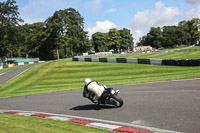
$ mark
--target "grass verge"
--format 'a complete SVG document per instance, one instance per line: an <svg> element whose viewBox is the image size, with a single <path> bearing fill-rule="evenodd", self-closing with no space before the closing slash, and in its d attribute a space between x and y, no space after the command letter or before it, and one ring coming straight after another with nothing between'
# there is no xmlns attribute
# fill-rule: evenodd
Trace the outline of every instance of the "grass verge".
<svg viewBox="0 0 200 133"><path fill-rule="evenodd" d="M1 114L0 112L0 132L3 133L67 133L65 132L74 133L109 133L109 131L107 131L95 128L83 126L84 125L77 124L70 122L62 121L47 119L42 119L31 116L27 117L28 116L21 116L6 114Z"/></svg>
<svg viewBox="0 0 200 133"><path fill-rule="evenodd" d="M64 91L76 89L82 89L84 85L84 79L89 77L90 78L108 86L114 85L127 84L139 83L148 82L170 80L181 79L200 78L200 67L190 67L170 66L148 65L140 64L112 63L90 62L74 62L69 59L64 59L62 60L47 62L35 66L27 71L16 78L0 86L0 98L4 98L20 96L36 94L55 92L60 91Z"/></svg>
<svg viewBox="0 0 200 133"><path fill-rule="evenodd" d="M188 51L189 52L175 52L161 53L157 53L141 54L128 55L112 56L108 56L108 58L138 58L153 59L200 59L200 51L196 51L192 52ZM196 46L190 49L198 49L196 50L200 49L200 46Z"/></svg>

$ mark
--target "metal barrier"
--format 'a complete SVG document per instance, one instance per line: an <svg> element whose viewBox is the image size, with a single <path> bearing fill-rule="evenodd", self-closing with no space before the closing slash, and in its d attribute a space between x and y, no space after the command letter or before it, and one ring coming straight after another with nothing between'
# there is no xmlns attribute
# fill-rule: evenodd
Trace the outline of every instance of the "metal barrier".
<svg viewBox="0 0 200 133"><path fill-rule="evenodd" d="M192 59L188 60L190 59L182 60L170 60L170 59L168 60L164 59L166 60L160 59L148 59L132 58L87 58L79 57L81 58L75 57L71 59L73 60L71 61L75 61L92 62L101 62L118 63L129 63L140 64L144 64L161 65L167 65L184 66L200 66L200 59Z"/></svg>

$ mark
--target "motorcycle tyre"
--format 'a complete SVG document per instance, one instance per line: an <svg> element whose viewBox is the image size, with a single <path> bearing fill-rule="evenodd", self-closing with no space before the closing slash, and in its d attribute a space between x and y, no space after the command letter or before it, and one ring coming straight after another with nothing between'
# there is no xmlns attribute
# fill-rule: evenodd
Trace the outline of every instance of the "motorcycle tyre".
<svg viewBox="0 0 200 133"><path fill-rule="evenodd" d="M112 98L121 104L117 105L117 104L116 102L114 106L117 107L121 107L123 105L123 101L122 98L121 98L117 95L113 94L115 95L111 95L110 98Z"/></svg>

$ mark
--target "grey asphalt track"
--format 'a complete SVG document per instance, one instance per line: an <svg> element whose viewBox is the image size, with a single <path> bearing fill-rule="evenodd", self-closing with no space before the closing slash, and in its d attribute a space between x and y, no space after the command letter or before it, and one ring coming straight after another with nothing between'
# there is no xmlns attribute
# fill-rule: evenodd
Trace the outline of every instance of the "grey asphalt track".
<svg viewBox="0 0 200 133"><path fill-rule="evenodd" d="M30 64L32 65L28 65L17 68L5 73L1 74L0 77L0 85L15 77L23 72L27 70L37 64Z"/></svg>
<svg viewBox="0 0 200 133"><path fill-rule="evenodd" d="M193 79L189 80L185 80L169 81L138 84L128 85L112 86L116 89L118 89L122 92L118 95L124 99L124 105L120 108L102 107L92 104L89 100L82 97L82 90L77 90L64 92L60 92L27 96L12 98L0 99L0 109L34 111L62 114L70 115L93 118L115 121L136 124L151 127L175 131L189 133L198 133L200 130L200 83L200 79ZM84 80L83 83L84 86Z"/></svg>

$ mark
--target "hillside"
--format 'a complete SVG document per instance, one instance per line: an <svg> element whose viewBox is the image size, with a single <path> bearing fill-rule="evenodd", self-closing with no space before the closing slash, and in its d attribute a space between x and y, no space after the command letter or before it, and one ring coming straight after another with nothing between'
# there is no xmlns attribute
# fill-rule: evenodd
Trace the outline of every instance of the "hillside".
<svg viewBox="0 0 200 133"><path fill-rule="evenodd" d="M96 80L100 82L100 84L104 84L108 86L114 85L125 84L132 84L137 83L158 81L179 79L200 78L200 67L187 67L169 66L147 65L138 64L112 63L76 62L70 61L73 59L63 59L61 60L52 61L41 64L39 64L32 68L27 71L16 78L0 86L0 98L29 95L35 94L55 92L58 91L66 91L76 89L82 89L84 85L84 79L89 77L93 80Z"/></svg>

